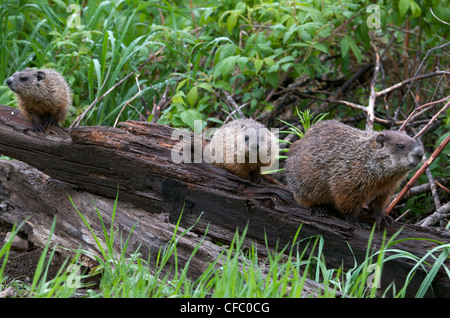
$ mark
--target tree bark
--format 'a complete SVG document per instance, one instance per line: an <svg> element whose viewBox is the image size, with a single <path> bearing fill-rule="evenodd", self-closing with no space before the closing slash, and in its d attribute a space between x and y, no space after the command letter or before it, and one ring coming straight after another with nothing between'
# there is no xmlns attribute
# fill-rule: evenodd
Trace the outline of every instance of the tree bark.
<svg viewBox="0 0 450 318"><path fill-rule="evenodd" d="M205 232L208 239L198 259L202 265L218 256L220 249L213 242L218 241L230 245L236 230L242 231L247 227L246 244L256 243L263 247L258 250L264 254L266 242L270 248L279 250L292 242L297 231L301 227L297 240L305 245L305 238L321 235L324 240L323 252L328 268L338 268L343 265L345 270L353 267L355 260L359 265L365 258L371 231L332 216L324 218L312 216L309 212L296 204L289 190L283 186L266 183L258 184L245 180L207 163L174 163L171 151L181 144L179 138L171 138L174 128L151 123L129 121L120 124L121 128L103 127L76 127L71 130L53 128L45 134L31 132L31 127L16 110L5 106L0 106L0 153L22 161L38 169L53 180L36 195L42 199L28 202L23 214L7 210L0 213L0 218L9 222L19 221L32 211L31 231L40 231L43 238L47 235L54 215L61 216L56 232L69 246L88 245L88 233L83 233L81 220L68 202L67 193L77 199L80 191L91 193L105 216L112 211L111 200L115 198L119 189L120 212L115 224L126 233L137 222L135 242L150 247L150 252L155 251L171 237L174 224L181 218L180 224L184 229L194 225L191 235L198 236L186 245L197 244ZM386 229L386 239L381 231L376 231L372 237L371 249L380 247L382 243L401 229L397 239L424 238L428 240L399 241L394 247L421 257L437 245L434 241L449 243L450 237L448 232L396 223ZM15 206L20 201L27 201L24 188L19 184L25 184L27 169L23 168L22 182L8 180L7 165L2 164L0 199ZM402 286L405 278L414 265L410 260L397 258L385 263L383 269L382 288L395 281L397 286ZM436 275L433 285L433 296L438 297L450 296L450 279L443 270ZM414 295L426 274L422 270L415 274L408 290L408 296ZM80 210L86 209L90 222L96 222L96 212L86 207L92 203L85 198L76 200ZM45 196L52 184L58 184L61 199L55 203L55 196ZM194 274L199 274L203 269L199 265ZM428 261L432 264L434 260L431 256ZM97 224L96 229L100 233L101 228ZM70 219L69 226L63 222ZM184 136L193 137L189 132ZM192 138L194 144L199 141Z"/></svg>

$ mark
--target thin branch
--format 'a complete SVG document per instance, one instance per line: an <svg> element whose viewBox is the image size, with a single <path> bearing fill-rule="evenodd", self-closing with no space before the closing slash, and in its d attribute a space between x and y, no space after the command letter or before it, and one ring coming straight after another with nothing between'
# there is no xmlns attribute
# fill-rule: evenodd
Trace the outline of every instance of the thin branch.
<svg viewBox="0 0 450 318"><path fill-rule="evenodd" d="M430 120L425 127L421 128L423 129L417 133L414 137L415 138L417 138L423 134L433 122L437 119L440 114L444 112L448 109L450 105L450 101L445 104L443 108L434 115Z"/></svg>
<svg viewBox="0 0 450 318"><path fill-rule="evenodd" d="M385 89L378 92L376 92L376 97L380 96L385 95L415 80L420 80L440 75L450 75L450 71L437 71L431 73L425 74L418 76L415 78L411 78L398 83Z"/></svg>
<svg viewBox="0 0 450 318"><path fill-rule="evenodd" d="M429 182L431 192L435 205L436 209L438 209L441 207L441 203L439 199L439 195L438 195L434 178L432 175L431 170L429 168L425 169L425 173ZM417 138L417 141L422 148L424 148L421 138ZM423 161L426 161L426 156L424 153L423 157Z"/></svg>
<svg viewBox="0 0 450 318"><path fill-rule="evenodd" d="M441 49L449 45L450 45L450 41L442 45L435 47L432 48L428 50L425 56L422 60L414 75L413 79L408 87L408 89L401 102L398 106L395 112L394 118L395 120L397 119L400 112L401 107L405 101L410 92L412 88L412 86L417 78L420 71L424 63L428 57L433 51Z"/></svg>
<svg viewBox="0 0 450 318"><path fill-rule="evenodd" d="M370 85L370 93L368 105L366 109L367 114L366 129L370 131L373 130L374 119L375 115L375 106L376 96L375 87L380 67L380 59L377 48L376 47L372 42L371 45L374 51L376 60L372 79Z"/></svg>
<svg viewBox="0 0 450 318"><path fill-rule="evenodd" d="M303 97L310 98L322 101L322 102L331 103L341 104L344 105L367 112L367 107L362 105L346 101L329 98L324 98L313 95L306 93L300 92L295 93Z"/></svg>
<svg viewBox="0 0 450 318"><path fill-rule="evenodd" d="M224 90L219 90L224 94L225 98L225 101L230 107L234 109L234 111L230 113L232 114L235 112L237 112L238 113L240 118L246 118L246 117L241 110L241 106L242 107L248 104L247 103L243 104L244 105L238 106L237 104L233 99L229 93ZM214 93L220 97L222 96L216 92Z"/></svg>
<svg viewBox="0 0 450 318"><path fill-rule="evenodd" d="M151 121L152 123L156 123L158 119L162 109L164 108L164 106L167 102L167 93L170 85L169 82L166 86L164 91L158 104L156 105L154 104L152 111L152 116L153 114Z"/></svg>
<svg viewBox="0 0 450 318"><path fill-rule="evenodd" d="M422 227L426 227L431 226L440 221L444 219L450 211L450 202L447 202L447 203L438 209L431 215L424 219L424 220L420 222L420 226Z"/></svg>
<svg viewBox="0 0 450 318"><path fill-rule="evenodd" d="M450 95L449 95L444 98L436 101L435 101L422 105L414 109L408 117L403 123L401 127L399 129L400 131L403 130L407 123L413 118L415 113L416 113L420 110L429 106L439 103L444 102L448 99L450 98ZM445 106L444 107L445 109Z"/></svg>
<svg viewBox="0 0 450 318"><path fill-rule="evenodd" d="M127 101L120 111L113 126L113 127L117 127L116 126L122 113L128 104L136 98L141 94L141 91L138 80L139 76L139 74L137 74L135 78L138 91L131 99Z"/></svg>
<svg viewBox="0 0 450 318"><path fill-rule="evenodd" d="M434 13L432 9L433 8L430 8L430 12L431 12L434 18L435 18L442 23L448 25L450 25L450 23L444 21L437 17Z"/></svg>
<svg viewBox="0 0 450 318"><path fill-rule="evenodd" d="M436 149L433 153L417 172L414 175L411 179L400 192L396 198L391 202L385 212L385 215L387 215L392 212L392 211L396 205L409 190L412 186L417 180L420 176L430 165L437 157L442 151L450 141L450 134Z"/></svg>

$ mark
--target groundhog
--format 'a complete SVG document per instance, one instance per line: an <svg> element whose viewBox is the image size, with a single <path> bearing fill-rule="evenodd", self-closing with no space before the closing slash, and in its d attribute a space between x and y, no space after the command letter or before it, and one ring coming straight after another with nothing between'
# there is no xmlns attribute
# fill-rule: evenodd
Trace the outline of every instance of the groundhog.
<svg viewBox="0 0 450 318"><path fill-rule="evenodd" d="M274 167L278 162L278 140L275 135L268 130L264 125L252 119L239 119L231 122L218 129L214 134L207 148L210 151L204 153L210 156L209 162L242 178L249 179L255 182L261 182L261 168L270 166Z"/></svg>
<svg viewBox="0 0 450 318"><path fill-rule="evenodd" d="M62 75L55 71L50 69L41 69L37 70L26 68L25 70L14 73L11 77L7 79L7 85L16 95L19 107L27 119L31 121L33 126L33 131L40 132L45 132L45 128L51 125L59 126L59 123L65 120L69 108L71 103L70 88L68 84Z"/></svg>
<svg viewBox="0 0 450 318"><path fill-rule="evenodd" d="M424 154L417 141L403 132L393 131L376 132L372 131L364 131L350 127L337 121L331 120L317 123L311 127L289 155L287 160L285 173L287 182L296 200L299 204L320 214L330 207L335 209L351 220L357 220L363 209L366 208L374 219L379 230L382 222L389 225L385 218L384 211L389 198L405 176L412 169L420 162Z"/></svg>

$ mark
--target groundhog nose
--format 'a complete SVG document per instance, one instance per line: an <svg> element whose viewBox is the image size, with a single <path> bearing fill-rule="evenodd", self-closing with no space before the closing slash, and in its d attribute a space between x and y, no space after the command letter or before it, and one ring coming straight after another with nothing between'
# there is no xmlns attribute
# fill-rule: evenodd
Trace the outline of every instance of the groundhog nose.
<svg viewBox="0 0 450 318"><path fill-rule="evenodd" d="M420 158L421 160L424 155L424 150L423 152L422 148L418 147L414 149L414 155Z"/></svg>
<svg viewBox="0 0 450 318"><path fill-rule="evenodd" d="M416 166L421 160L423 158L424 152L420 147L416 147L418 148L414 148L411 153L411 157L410 162L412 166Z"/></svg>
<svg viewBox="0 0 450 318"><path fill-rule="evenodd" d="M6 82L8 86L12 86L11 85L13 81L14 80L10 77L11 78L8 78Z"/></svg>

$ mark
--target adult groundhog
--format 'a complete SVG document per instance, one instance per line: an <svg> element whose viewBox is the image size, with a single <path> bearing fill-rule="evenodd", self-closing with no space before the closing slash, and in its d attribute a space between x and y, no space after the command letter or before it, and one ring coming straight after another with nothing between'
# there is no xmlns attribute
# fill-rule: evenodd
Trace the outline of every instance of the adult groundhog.
<svg viewBox="0 0 450 318"><path fill-rule="evenodd" d="M334 120L318 122L311 127L289 155L286 165L286 176L288 184L297 202L303 206L317 212L322 213L325 207L332 207L341 212L344 216L357 219L363 208L367 207L369 212L376 221L378 230L385 219L384 210L389 198L407 173L419 163L424 153L418 143L404 132L392 131L375 132L363 131L350 127Z"/></svg>
<svg viewBox="0 0 450 318"><path fill-rule="evenodd" d="M16 95L19 107L27 119L31 121L33 125L33 131L44 132L46 127L52 125L58 126L60 122L64 121L71 103L70 88L62 75L55 71L50 69L41 69L37 70L26 68L25 70L14 73L11 77L7 79L7 84Z"/></svg>
<svg viewBox="0 0 450 318"><path fill-rule="evenodd" d="M205 151L206 156L211 156L208 161L219 167L239 176L243 178L258 182L260 181L261 171L261 167L269 167L278 164L278 140L275 135L268 130L264 125L252 119L239 119L231 122L221 127L215 132L208 146L209 153Z"/></svg>

